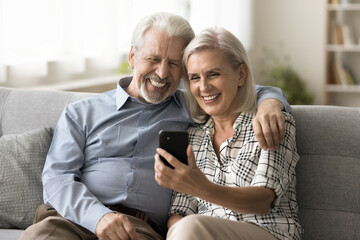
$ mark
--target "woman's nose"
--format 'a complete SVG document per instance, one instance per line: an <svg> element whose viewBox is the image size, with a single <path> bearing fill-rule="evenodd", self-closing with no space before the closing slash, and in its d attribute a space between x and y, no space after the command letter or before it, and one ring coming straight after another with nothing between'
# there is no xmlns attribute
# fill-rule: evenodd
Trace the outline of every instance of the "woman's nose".
<svg viewBox="0 0 360 240"><path fill-rule="evenodd" d="M209 89L210 86L209 83L205 78L201 78L200 81L200 89L201 91L205 91Z"/></svg>

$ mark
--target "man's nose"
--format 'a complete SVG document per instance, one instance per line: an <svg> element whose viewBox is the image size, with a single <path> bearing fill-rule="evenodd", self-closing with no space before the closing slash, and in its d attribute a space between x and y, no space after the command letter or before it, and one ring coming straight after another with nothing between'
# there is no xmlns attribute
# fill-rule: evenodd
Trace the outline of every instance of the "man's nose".
<svg viewBox="0 0 360 240"><path fill-rule="evenodd" d="M167 63L164 62L166 61L162 61L158 66L156 73L161 79L164 79L168 77L169 73L169 68Z"/></svg>

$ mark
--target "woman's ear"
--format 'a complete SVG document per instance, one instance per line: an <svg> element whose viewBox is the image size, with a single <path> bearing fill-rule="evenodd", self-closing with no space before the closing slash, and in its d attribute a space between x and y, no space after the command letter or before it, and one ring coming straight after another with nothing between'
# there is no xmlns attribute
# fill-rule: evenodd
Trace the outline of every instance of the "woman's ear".
<svg viewBox="0 0 360 240"><path fill-rule="evenodd" d="M240 87L244 85L246 81L247 77L247 65L245 63L241 63L239 66L238 70L239 72L238 86Z"/></svg>
<svg viewBox="0 0 360 240"><path fill-rule="evenodd" d="M135 55L133 46L132 45L129 53L128 56L128 61L131 69L134 69L134 60L135 62L134 55Z"/></svg>

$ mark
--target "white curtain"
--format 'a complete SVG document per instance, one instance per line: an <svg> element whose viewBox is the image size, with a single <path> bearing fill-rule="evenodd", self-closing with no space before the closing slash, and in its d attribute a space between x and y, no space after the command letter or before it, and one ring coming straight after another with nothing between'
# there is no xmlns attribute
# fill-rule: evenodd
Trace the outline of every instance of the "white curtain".
<svg viewBox="0 0 360 240"><path fill-rule="evenodd" d="M250 12L250 0L150 0L13 0L0 0L0 84L17 87L27 86L88 77L113 74L115 70L125 58L130 47L130 40L132 31L135 25L141 17L159 11L167 11L181 15L188 19L196 32L208 26L216 25L225 27L241 38L244 44L249 45L244 38L251 35L245 26L250 26L249 19L243 20Z"/></svg>

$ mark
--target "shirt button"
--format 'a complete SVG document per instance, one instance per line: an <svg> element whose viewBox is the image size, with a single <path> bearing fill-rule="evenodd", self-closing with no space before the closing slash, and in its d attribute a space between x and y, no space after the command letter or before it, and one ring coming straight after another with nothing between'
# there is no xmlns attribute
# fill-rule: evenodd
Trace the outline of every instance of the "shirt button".
<svg viewBox="0 0 360 240"><path fill-rule="evenodd" d="M132 164L131 167L132 169L136 169L136 165L134 164Z"/></svg>
<svg viewBox="0 0 360 240"><path fill-rule="evenodd" d="M129 193L133 190L131 188L128 188L127 192Z"/></svg>

